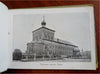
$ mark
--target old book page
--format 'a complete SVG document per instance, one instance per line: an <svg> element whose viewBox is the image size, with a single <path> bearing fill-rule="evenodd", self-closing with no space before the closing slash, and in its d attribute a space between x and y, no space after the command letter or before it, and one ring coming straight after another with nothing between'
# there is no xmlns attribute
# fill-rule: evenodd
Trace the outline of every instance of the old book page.
<svg viewBox="0 0 100 74"><path fill-rule="evenodd" d="M12 60L10 65L9 68L18 69L74 69L91 70L95 70L96 68L96 62L95 49L96 51L95 42L95 38L94 21L94 17L93 6L89 5L84 5L86 6L78 6L68 7L48 8L28 9L19 9L9 10L10 14L11 12L12 28L12 32L11 30L12 36L11 35L12 42L11 49L12 47Z"/></svg>
<svg viewBox="0 0 100 74"><path fill-rule="evenodd" d="M10 23L9 14L8 9L5 5L0 2L0 72L7 70L7 69L9 65L10 60L9 62L10 59L10 51L8 47L8 27Z"/></svg>

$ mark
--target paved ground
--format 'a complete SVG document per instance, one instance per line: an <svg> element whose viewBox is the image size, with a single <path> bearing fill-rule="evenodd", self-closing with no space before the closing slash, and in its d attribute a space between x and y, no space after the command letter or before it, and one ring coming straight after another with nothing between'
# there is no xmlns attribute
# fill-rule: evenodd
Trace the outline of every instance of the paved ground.
<svg viewBox="0 0 100 74"><path fill-rule="evenodd" d="M70 62L91 62L91 59L76 59L64 58L63 61Z"/></svg>
<svg viewBox="0 0 100 74"><path fill-rule="evenodd" d="M91 62L91 59L77 59L69 58L65 58L63 59L59 59L55 60L57 59L53 60L47 59L42 60L44 59L34 60L36 61L32 60L27 61L29 60L22 60L22 62L33 62L38 61L36 62L45 61L54 61L67 62Z"/></svg>
<svg viewBox="0 0 100 74"><path fill-rule="evenodd" d="M55 64L59 64L58 63L62 65L65 63L67 64L67 65L76 63L79 64L79 61L81 63L86 63L84 62L90 63L92 61L89 59L76 59L64 58L63 60L59 59L60 60L51 60L45 61L47 60L43 61L28 61L24 62L18 61L13 61L9 67L10 68L11 68L15 69L13 68L17 69L16 68L20 69L18 68L22 69L20 68L25 69L29 69L27 68L31 69L35 69L39 67L37 66L40 66L39 69L41 67L42 69L42 66L39 65L47 65L49 68L49 65L54 65L55 67ZM81 64L81 65L82 65L83 64ZM72 68L72 67L71 66L71 68ZM77 62L78 62L78 63L77 63Z"/></svg>

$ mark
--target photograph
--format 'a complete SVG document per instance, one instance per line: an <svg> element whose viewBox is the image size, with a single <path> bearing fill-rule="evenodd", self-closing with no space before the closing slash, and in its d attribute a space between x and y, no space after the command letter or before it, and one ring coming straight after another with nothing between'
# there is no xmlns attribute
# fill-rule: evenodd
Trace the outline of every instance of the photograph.
<svg viewBox="0 0 100 74"><path fill-rule="evenodd" d="M90 28L89 30L90 24L90 20L89 13L85 12L79 12L77 13L60 13L42 14L18 14L13 16L13 52L12 54L13 58L13 62L46 62L50 61L55 62L91 62L91 50L90 41Z"/></svg>

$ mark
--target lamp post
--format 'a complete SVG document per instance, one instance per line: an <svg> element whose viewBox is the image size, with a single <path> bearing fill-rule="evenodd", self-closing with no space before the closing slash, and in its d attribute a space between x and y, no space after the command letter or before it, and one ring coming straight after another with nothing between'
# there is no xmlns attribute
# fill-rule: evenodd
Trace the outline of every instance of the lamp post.
<svg viewBox="0 0 100 74"><path fill-rule="evenodd" d="M45 53L45 44L43 42L43 53L42 51L43 58L42 58L44 61L45 57L44 59Z"/></svg>
<svg viewBox="0 0 100 74"><path fill-rule="evenodd" d="M43 61L44 59L45 54L44 50L42 54L43 56Z"/></svg>
<svg viewBox="0 0 100 74"><path fill-rule="evenodd" d="M48 54L50 58L49 60L51 60L52 54L52 50L51 52L49 49Z"/></svg>
<svg viewBox="0 0 100 74"><path fill-rule="evenodd" d="M36 60L36 53L34 53L34 60Z"/></svg>
<svg viewBox="0 0 100 74"><path fill-rule="evenodd" d="M34 43L34 60L36 60L36 45Z"/></svg>

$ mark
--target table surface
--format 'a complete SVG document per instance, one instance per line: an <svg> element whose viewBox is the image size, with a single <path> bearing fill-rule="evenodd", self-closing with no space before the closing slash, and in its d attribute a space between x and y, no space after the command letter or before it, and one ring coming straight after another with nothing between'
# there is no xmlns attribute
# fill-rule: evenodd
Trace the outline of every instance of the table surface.
<svg viewBox="0 0 100 74"><path fill-rule="evenodd" d="M99 57L100 59L99 53L100 55L99 51L100 53L100 47L99 49L100 45L100 41L99 39L100 31L99 27L100 29L100 22L99 24L100 20L99 22L100 18L99 20L100 14L99 16L100 11L99 13L100 7L99 8L100 1L98 0L51 0L53 1L47 0L37 0L39 1L33 0L28 0L30 1L26 0L18 0L20 1L16 0L12 1L14 0L2 0L1 2L5 4L9 9L26 8L31 8L40 7L44 7L57 6L61 6L76 5L80 5L89 4L93 4L94 6L95 24L96 38L97 55L98 61L98 68L95 70L27 70L17 69L19 70L13 69L9 69L3 73L37 73L39 74L44 73L42 74L47 73L45 74L50 73L59 73L57 74L61 73L59 74L64 73L98 73L100 72L99 68L100 70L100 61Z"/></svg>

